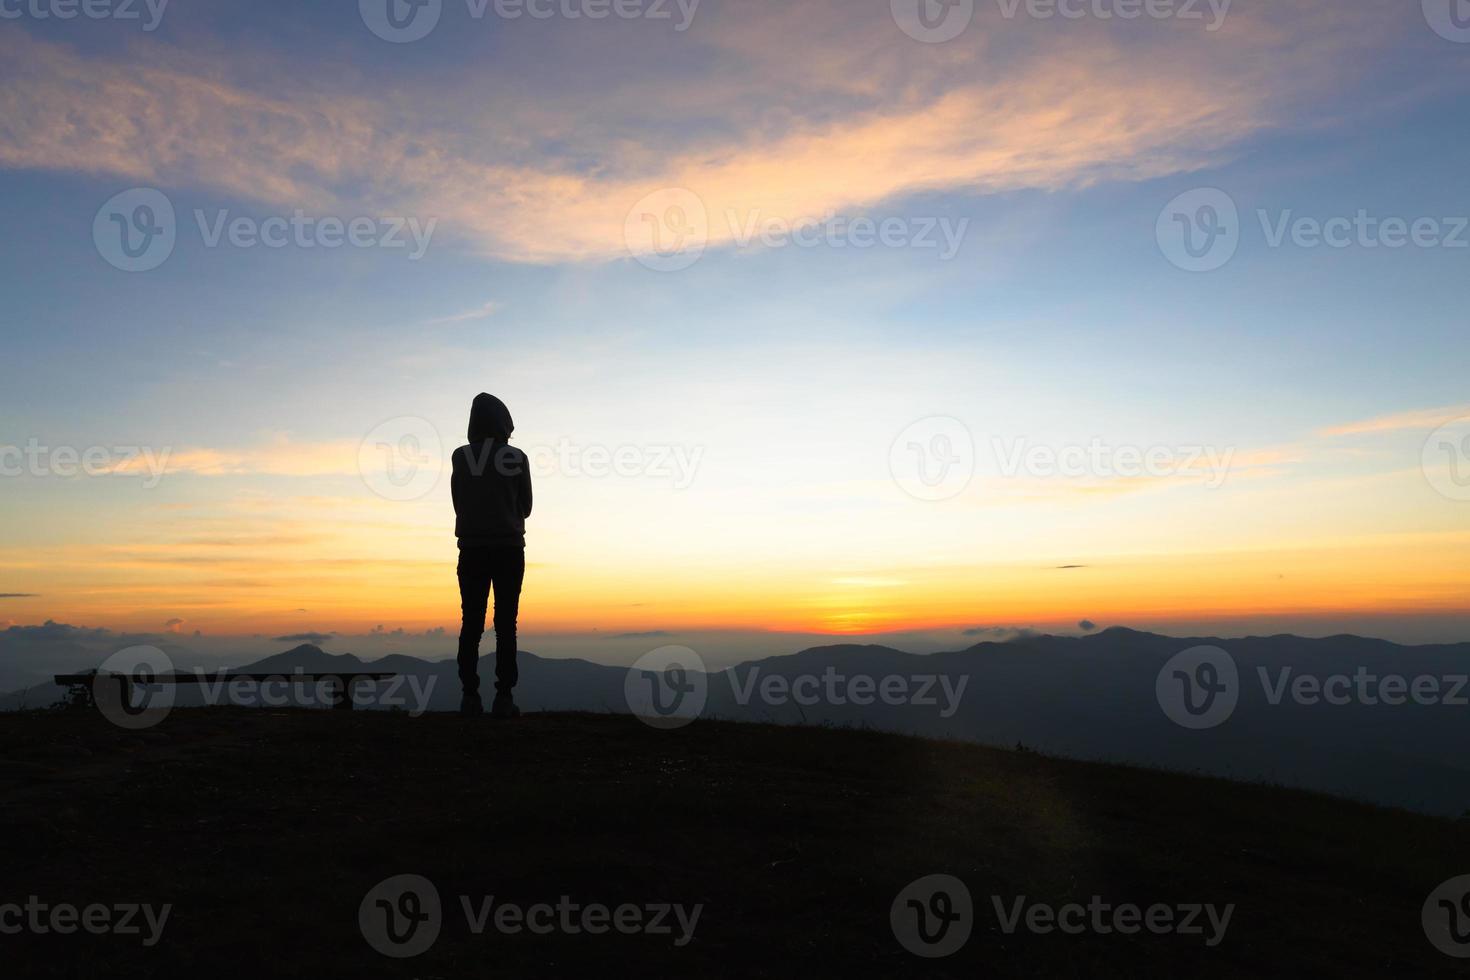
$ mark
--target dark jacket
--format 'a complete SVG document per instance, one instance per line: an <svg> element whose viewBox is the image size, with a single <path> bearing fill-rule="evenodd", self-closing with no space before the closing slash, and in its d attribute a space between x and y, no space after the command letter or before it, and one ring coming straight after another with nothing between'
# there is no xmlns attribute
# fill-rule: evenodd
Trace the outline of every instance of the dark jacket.
<svg viewBox="0 0 1470 980"><path fill-rule="evenodd" d="M469 443L454 452L451 486L459 547L524 547L525 518L532 512L532 487L527 456L507 441L513 431L513 423L507 407L493 395L482 393L473 400L468 429Z"/></svg>

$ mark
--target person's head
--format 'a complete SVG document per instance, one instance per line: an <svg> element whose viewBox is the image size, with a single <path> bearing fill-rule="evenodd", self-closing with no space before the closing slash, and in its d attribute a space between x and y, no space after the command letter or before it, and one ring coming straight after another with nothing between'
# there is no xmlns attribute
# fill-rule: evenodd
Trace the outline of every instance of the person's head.
<svg viewBox="0 0 1470 980"><path fill-rule="evenodd" d="M514 425L508 408L499 398L487 393L481 393L474 398L471 409L468 427L468 439L471 444L492 440L507 441L514 430Z"/></svg>

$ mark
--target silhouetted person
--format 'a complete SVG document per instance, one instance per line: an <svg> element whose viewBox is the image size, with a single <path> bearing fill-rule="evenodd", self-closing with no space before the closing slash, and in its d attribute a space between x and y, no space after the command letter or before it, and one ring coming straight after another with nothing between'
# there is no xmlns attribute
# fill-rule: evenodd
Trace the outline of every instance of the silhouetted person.
<svg viewBox="0 0 1470 980"><path fill-rule="evenodd" d="M514 426L505 403L483 392L473 400L468 427L469 443L454 452L451 484L459 551L458 572L463 620L456 659L463 690L461 715L483 714L478 668L479 644L485 629L488 596L493 586L496 648L496 696L490 713L496 718L512 718L520 715L512 697L517 678L516 620L525 567L525 519L532 511L532 490L528 459L524 453L507 443Z"/></svg>

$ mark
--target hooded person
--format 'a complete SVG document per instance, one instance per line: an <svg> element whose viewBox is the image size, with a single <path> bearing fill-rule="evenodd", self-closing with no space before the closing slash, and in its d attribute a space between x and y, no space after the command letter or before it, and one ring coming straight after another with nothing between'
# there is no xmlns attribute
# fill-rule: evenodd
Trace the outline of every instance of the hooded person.
<svg viewBox="0 0 1470 980"><path fill-rule="evenodd" d="M489 599L493 588L494 610L496 696L491 710L492 718L513 718L519 714L512 695L518 679L516 633L519 599L525 571L525 521L533 507L528 457L507 442L515 428L508 407L497 397L483 392L473 399L468 426L468 444L454 451L451 486L459 551L458 574L462 613L457 662L463 692L460 713L467 715L483 714L478 667L480 641L484 633Z"/></svg>

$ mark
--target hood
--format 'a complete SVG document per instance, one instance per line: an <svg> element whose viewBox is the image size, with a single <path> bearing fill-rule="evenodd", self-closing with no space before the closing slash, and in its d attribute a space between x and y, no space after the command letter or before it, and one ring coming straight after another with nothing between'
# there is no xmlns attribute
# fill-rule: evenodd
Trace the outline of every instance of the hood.
<svg viewBox="0 0 1470 980"><path fill-rule="evenodd" d="M489 393L481 393L474 398L471 410L468 427L468 439L471 444L479 443L491 439L507 441L515 428L509 410L501 400Z"/></svg>

